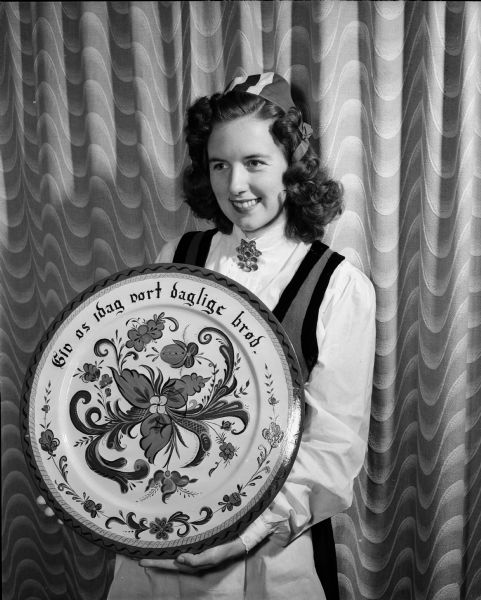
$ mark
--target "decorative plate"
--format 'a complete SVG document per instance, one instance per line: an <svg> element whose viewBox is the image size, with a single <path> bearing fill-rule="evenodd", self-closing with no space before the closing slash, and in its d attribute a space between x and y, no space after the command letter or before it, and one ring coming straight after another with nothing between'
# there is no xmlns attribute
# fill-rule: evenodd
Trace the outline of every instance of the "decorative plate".
<svg viewBox="0 0 481 600"><path fill-rule="evenodd" d="M193 266L159 264L119 273L89 288L70 303L48 329L35 352L27 374L23 396L23 441L28 463L41 490L62 521L97 545L135 557L173 557L183 551L196 552L234 538L269 505L288 475L300 440L303 404L298 363L288 338L270 311L246 289L211 271Z"/></svg>

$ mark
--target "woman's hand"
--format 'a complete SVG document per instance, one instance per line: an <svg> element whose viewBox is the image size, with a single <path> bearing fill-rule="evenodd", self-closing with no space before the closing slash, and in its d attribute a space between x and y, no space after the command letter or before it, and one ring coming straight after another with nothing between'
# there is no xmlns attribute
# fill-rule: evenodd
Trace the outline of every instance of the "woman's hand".
<svg viewBox="0 0 481 600"><path fill-rule="evenodd" d="M45 500L41 495L36 498L37 505L38 504L43 510L44 515L48 517L52 517L56 515L53 510L48 506L47 505ZM58 523L63 525L63 523L60 519L56 519Z"/></svg>
<svg viewBox="0 0 481 600"><path fill-rule="evenodd" d="M212 569L214 569L223 563L246 555L246 549L242 541L238 537L236 539L225 544L208 549L198 554L185 553L178 556L175 560L157 559L144 559L139 562L140 567L154 568L162 570L179 571L185 573L193 574Z"/></svg>

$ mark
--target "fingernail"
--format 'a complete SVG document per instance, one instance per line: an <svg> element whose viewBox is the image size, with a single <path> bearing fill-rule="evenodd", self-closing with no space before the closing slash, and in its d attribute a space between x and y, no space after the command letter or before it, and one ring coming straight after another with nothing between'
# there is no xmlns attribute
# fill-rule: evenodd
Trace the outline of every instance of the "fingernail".
<svg viewBox="0 0 481 600"><path fill-rule="evenodd" d="M184 564L186 561L184 556L183 555L179 555L176 560L177 560L178 563Z"/></svg>

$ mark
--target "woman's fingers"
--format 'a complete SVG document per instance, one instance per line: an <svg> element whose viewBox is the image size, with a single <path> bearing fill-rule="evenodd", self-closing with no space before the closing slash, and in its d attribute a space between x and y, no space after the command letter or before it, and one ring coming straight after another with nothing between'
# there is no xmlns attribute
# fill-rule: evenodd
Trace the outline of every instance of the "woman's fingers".
<svg viewBox="0 0 481 600"><path fill-rule="evenodd" d="M143 559L139 561L139 566L146 568L151 568L172 571L178 571L179 569L178 565L177 565L175 560L169 559Z"/></svg>
<svg viewBox="0 0 481 600"><path fill-rule="evenodd" d="M42 508L43 511L46 516L51 517L55 514L53 510L48 506L47 505L45 500L42 496L38 496L36 500L38 505Z"/></svg>
<svg viewBox="0 0 481 600"><path fill-rule="evenodd" d="M239 538L225 544L211 548L197 554L187 553L180 554L175 560L153 559L143 559L138 564L143 567L165 570L174 570L189 573L195 573L214 568L226 561L232 559L245 555L245 547Z"/></svg>
<svg viewBox="0 0 481 600"><path fill-rule="evenodd" d="M187 564L185 564L177 559L173 560L169 559L143 559L139 561L139 566L152 569L164 571L173 571L185 573L190 574L194 574L201 570L197 567L192 567Z"/></svg>
<svg viewBox="0 0 481 600"><path fill-rule="evenodd" d="M179 555L177 559L178 562L188 567L196 569L203 569L215 566L224 560L225 560L225 555L223 556L218 552L217 548L207 550L199 554L193 554L187 553Z"/></svg>
<svg viewBox="0 0 481 600"><path fill-rule="evenodd" d="M51 517L55 516L55 512L48 506L45 500L42 496L38 496L36 499L37 504L42 508L43 512L47 517ZM60 519L56 519L58 523L63 525L63 523Z"/></svg>

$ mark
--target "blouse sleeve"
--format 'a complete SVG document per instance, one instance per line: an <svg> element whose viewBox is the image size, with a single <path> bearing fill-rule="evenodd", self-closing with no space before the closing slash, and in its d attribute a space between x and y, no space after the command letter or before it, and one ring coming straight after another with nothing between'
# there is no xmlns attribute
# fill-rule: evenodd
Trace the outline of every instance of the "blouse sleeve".
<svg viewBox="0 0 481 600"><path fill-rule="evenodd" d="M173 261L174 256L176 248L180 239L180 237L170 242L166 242L162 247L156 259L156 262L163 263L169 263Z"/></svg>
<svg viewBox="0 0 481 600"><path fill-rule="evenodd" d="M253 547L270 533L284 546L315 523L335 515L351 505L353 494L353 483L363 464L368 436L373 367L375 350L375 296L373 286L366 276L345 260L334 272L320 308L317 330L319 355L305 388L306 414L301 444L292 469L284 485L268 509L242 533L241 537L248 550Z"/></svg>

